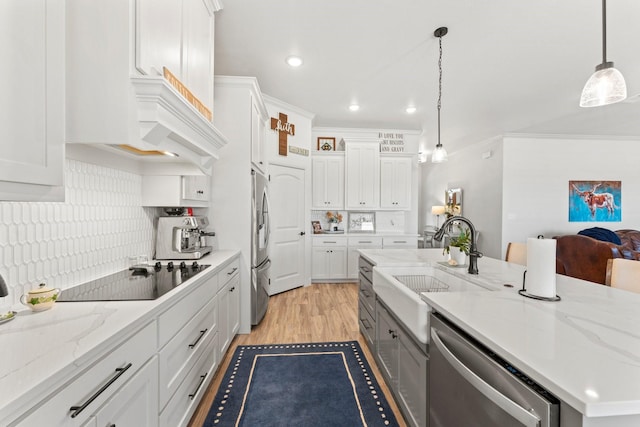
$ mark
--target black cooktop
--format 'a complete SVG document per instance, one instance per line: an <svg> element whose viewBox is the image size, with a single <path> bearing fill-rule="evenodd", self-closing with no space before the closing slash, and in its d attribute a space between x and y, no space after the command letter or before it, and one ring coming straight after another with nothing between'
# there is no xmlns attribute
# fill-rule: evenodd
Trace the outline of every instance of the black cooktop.
<svg viewBox="0 0 640 427"><path fill-rule="evenodd" d="M94 301L154 300L175 288L209 267L211 265L200 265L196 262L188 265L184 261L177 266L170 262L165 265L160 264L137 266L67 289L63 289L57 301L61 302Z"/></svg>

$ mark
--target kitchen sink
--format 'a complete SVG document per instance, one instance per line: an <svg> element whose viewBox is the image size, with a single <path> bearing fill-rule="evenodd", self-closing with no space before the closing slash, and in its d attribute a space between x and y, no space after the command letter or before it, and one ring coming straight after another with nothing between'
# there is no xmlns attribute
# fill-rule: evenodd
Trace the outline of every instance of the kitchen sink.
<svg viewBox="0 0 640 427"><path fill-rule="evenodd" d="M492 290L470 282L437 268L431 267L374 267L373 272L373 288L378 297L404 324L420 342L427 344L429 337L429 315L431 308L420 297L421 292L464 292L487 291Z"/></svg>

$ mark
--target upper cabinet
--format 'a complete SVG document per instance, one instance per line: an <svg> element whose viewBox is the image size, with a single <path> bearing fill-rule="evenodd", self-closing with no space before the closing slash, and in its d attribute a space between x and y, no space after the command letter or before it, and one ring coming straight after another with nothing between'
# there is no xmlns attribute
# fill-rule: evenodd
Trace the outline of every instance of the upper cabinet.
<svg viewBox="0 0 640 427"><path fill-rule="evenodd" d="M331 154L327 153L317 155L312 158L312 209L330 209L335 210L344 208L345 170L345 159L343 154Z"/></svg>
<svg viewBox="0 0 640 427"><path fill-rule="evenodd" d="M0 200L41 201L64 201L63 171L64 163L65 12L65 0L30 1L18 0L0 1L0 14L4 22L0 30L0 54L4 62L0 70L0 79L4 84L0 104Z"/></svg>
<svg viewBox="0 0 640 427"><path fill-rule="evenodd" d="M217 0L137 0L121 1L67 0L67 33L66 142L128 146L129 152L147 158L169 152L196 165L205 173L210 173L219 149L227 143L227 139L212 124L213 103L214 13L222 7Z"/></svg>
<svg viewBox="0 0 640 427"><path fill-rule="evenodd" d="M261 99L257 95L251 94L251 156L252 164L259 170L264 173L266 172L266 162L264 148L264 142L266 138L266 122L263 113L263 104Z"/></svg>
<svg viewBox="0 0 640 427"><path fill-rule="evenodd" d="M378 141L354 142L345 140L346 144L345 152L346 172L346 209L374 209L379 207L380 195L380 146Z"/></svg>
<svg viewBox="0 0 640 427"><path fill-rule="evenodd" d="M409 210L411 207L411 194L412 158L408 157L389 157L381 156L380 165L380 207L384 209L392 209Z"/></svg>

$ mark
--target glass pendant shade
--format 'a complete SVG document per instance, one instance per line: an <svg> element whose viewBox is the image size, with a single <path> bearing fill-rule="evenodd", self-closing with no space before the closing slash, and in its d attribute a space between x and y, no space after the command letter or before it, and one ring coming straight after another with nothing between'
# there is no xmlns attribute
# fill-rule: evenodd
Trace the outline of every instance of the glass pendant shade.
<svg viewBox="0 0 640 427"><path fill-rule="evenodd" d="M432 163L437 163L446 162L447 160L447 153L443 146L441 144L437 144L435 149L432 154Z"/></svg>
<svg viewBox="0 0 640 427"><path fill-rule="evenodd" d="M609 62L602 64L596 68L596 72L592 75L585 85L582 92L580 103L580 107L593 107L611 104L624 100L627 96L626 84L623 76L618 70L613 67L613 63Z"/></svg>

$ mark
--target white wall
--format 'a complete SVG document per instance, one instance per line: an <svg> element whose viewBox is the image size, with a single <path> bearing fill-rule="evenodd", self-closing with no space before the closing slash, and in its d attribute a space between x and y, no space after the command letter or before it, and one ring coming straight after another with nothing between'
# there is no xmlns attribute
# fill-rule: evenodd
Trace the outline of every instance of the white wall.
<svg viewBox="0 0 640 427"><path fill-rule="evenodd" d="M512 136L504 138L504 160L502 245L505 249L508 241L520 241L541 234L547 237L564 234L573 234L583 229L596 226L615 230L627 228L638 229L640 222L640 194L637 187L640 182L640 170L637 165L640 154L640 141L635 140L544 138ZM621 193L622 222L568 222L568 184L569 180L611 180L622 181Z"/></svg>
<svg viewBox="0 0 640 427"><path fill-rule="evenodd" d="M462 188L462 215L470 220L480 233L478 248L487 256L501 258L502 232L501 216L502 208L503 152L501 139L497 138L476 144L458 152L450 154L447 162L436 164L431 163L429 158L427 162L421 164L419 226L422 231L425 225L436 225L436 219L431 213L431 206L444 204L445 190L449 188ZM440 221L440 226L444 220L441 216Z"/></svg>

